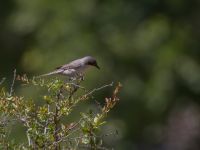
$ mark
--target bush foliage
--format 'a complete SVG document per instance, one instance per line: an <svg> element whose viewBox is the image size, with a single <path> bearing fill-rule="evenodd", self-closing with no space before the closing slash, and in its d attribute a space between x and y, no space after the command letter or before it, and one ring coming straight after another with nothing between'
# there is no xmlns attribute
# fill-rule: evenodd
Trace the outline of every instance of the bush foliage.
<svg viewBox="0 0 200 150"><path fill-rule="evenodd" d="M65 82L59 79L46 79L38 78L28 79L25 75L16 77L9 92L8 90L1 86L0 97L0 149L73 149L85 148L92 149L104 149L103 144L102 136L99 135L100 127L106 123L105 119L110 110L114 107L119 100L118 93L121 87L120 83L117 84L110 98L105 98L105 102L103 106L101 106L97 112L80 112L79 119L73 122L65 122L66 119L73 115L72 111L76 109L79 103L89 100L93 93L107 87L113 86L113 83L103 86L99 88L95 88L89 91L84 88L85 87L80 86L81 80L77 80L76 82ZM23 86L36 86L45 92L42 97L43 103L39 105L35 100L29 100L23 96L19 96L13 93L13 87L16 80L20 81ZM13 126L17 121L26 129L24 134L26 134L27 140L22 143L16 143L10 140L9 139L9 132ZM83 90L82 94L78 93L77 90Z"/></svg>

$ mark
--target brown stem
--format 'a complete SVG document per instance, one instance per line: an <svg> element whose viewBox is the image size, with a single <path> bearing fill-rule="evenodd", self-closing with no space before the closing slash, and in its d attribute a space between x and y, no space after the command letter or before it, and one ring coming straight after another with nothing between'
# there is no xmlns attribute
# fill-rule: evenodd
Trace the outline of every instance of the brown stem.
<svg viewBox="0 0 200 150"><path fill-rule="evenodd" d="M55 116L54 117L55 131L54 136L56 144L59 140L58 131L59 125L58 112L58 108L56 104ZM59 150L59 146L57 143L55 146L55 150Z"/></svg>
<svg viewBox="0 0 200 150"><path fill-rule="evenodd" d="M59 140L59 135L58 134L60 121L59 116L59 103L60 97L62 94L62 90L63 86L61 86L59 91L58 91L56 104L55 105L55 113L54 118L55 130L54 135L55 143L57 143L55 146L55 150L59 150L60 148L60 144L58 144L58 142L60 139Z"/></svg>

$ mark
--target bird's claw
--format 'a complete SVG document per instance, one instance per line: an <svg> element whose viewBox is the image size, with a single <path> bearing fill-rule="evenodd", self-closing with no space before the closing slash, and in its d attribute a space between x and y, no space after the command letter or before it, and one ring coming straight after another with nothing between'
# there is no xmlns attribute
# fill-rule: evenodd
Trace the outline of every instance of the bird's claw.
<svg viewBox="0 0 200 150"><path fill-rule="evenodd" d="M84 81L84 76L80 76L80 80L83 81Z"/></svg>

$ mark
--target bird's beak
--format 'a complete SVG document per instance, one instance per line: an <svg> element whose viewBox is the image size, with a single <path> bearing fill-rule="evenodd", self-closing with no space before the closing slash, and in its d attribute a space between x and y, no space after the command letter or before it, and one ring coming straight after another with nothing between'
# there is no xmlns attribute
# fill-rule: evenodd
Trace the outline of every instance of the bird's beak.
<svg viewBox="0 0 200 150"><path fill-rule="evenodd" d="M96 64L95 67L99 69L101 68Z"/></svg>

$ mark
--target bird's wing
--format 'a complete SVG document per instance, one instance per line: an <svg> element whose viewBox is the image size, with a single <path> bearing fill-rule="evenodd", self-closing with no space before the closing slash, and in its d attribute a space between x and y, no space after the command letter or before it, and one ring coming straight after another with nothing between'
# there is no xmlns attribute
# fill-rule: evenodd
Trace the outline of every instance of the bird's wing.
<svg viewBox="0 0 200 150"><path fill-rule="evenodd" d="M68 64L63 65L56 68L57 70L61 69L65 70L70 69L77 69L81 66L80 61L74 60L76 61L73 61Z"/></svg>

